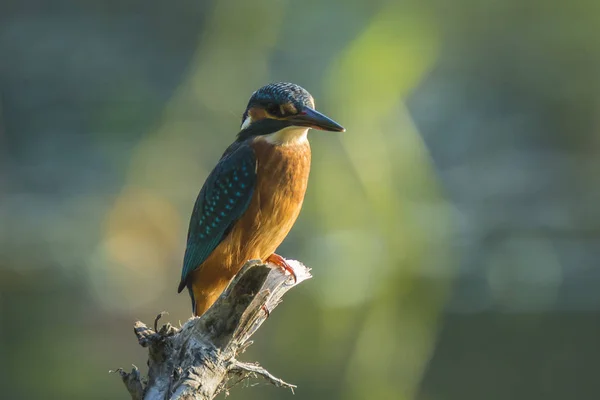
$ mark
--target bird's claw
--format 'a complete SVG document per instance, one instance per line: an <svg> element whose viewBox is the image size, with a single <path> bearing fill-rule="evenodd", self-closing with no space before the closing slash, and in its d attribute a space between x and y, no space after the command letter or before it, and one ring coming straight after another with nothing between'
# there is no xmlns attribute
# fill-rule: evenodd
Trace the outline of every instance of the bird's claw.
<svg viewBox="0 0 600 400"><path fill-rule="evenodd" d="M280 267L289 272L294 279L294 283L297 283L297 277L293 268L288 264L284 258L279 255L275 253L271 254L266 260L268 262L276 265Z"/></svg>
<svg viewBox="0 0 600 400"><path fill-rule="evenodd" d="M270 316L270 312L265 304L263 304L261 308L262 308L262 309L265 313L266 314L266 318L268 318Z"/></svg>

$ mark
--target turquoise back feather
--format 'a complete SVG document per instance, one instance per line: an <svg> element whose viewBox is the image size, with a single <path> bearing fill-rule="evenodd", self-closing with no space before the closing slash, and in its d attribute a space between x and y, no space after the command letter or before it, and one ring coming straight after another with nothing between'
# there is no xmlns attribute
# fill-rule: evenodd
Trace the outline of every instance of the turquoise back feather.
<svg viewBox="0 0 600 400"><path fill-rule="evenodd" d="M256 160L254 152L247 141L245 142L235 142L225 153L204 184L198 196L191 216L180 284L177 292L183 290L191 273L206 260L211 253L227 235L249 206L256 183Z"/></svg>

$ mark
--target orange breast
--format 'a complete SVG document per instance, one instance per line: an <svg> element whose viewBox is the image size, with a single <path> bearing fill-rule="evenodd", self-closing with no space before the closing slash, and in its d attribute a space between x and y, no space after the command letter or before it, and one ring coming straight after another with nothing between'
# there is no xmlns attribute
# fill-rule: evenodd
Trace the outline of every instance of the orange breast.
<svg viewBox="0 0 600 400"><path fill-rule="evenodd" d="M252 258L264 259L271 255L286 237L296 220L300 212L307 187L310 167L310 148L307 141L299 145L281 146L276 146L261 140L257 140L252 144L258 161L257 170L257 184L250 206L239 222L239 242L242 246L240 253L242 263Z"/></svg>
<svg viewBox="0 0 600 400"><path fill-rule="evenodd" d="M310 167L310 148L308 142L286 146L273 145L257 138L252 144L257 160L257 183L249 207L227 236L215 249L202 265L192 273L192 286L196 303L196 314L201 314L210 306L245 262L251 259L259 259L264 260L274 252L290 231L300 212L307 186Z"/></svg>

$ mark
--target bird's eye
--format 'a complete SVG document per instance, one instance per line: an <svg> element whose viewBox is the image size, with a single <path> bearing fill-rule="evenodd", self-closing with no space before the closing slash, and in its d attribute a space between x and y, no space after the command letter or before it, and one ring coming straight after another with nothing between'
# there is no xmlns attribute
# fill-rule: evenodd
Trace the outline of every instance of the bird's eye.
<svg viewBox="0 0 600 400"><path fill-rule="evenodd" d="M268 113L274 116L278 117L282 116L281 108L276 104L274 103L268 103L265 109Z"/></svg>

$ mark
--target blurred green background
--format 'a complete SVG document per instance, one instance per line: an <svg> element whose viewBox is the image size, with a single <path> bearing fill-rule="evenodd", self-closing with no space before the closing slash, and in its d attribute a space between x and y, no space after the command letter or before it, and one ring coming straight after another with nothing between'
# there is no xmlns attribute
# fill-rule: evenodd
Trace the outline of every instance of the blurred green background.
<svg viewBox="0 0 600 400"><path fill-rule="evenodd" d="M600 399L600 267L600 2L589 0L330 1L304 0L141 1L3 0L0 4L0 390L6 399L128 399L121 381L107 370L134 363L145 371L146 351L137 345L131 327L136 318L150 323L159 311L168 310L170 322L185 321L191 313L187 294L176 295L190 211L203 181L237 131L250 93L270 81L292 81L312 92L319 109L346 126L346 134L312 132L313 166L306 201L300 218L279 252L313 267L314 278L292 291L259 332L243 360L257 360L273 373L300 386L295 394L263 384L230 391L234 399L416 399L421 400Z"/></svg>

